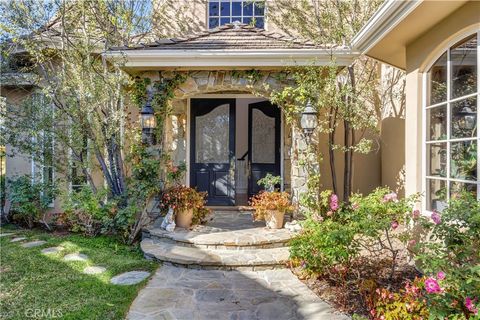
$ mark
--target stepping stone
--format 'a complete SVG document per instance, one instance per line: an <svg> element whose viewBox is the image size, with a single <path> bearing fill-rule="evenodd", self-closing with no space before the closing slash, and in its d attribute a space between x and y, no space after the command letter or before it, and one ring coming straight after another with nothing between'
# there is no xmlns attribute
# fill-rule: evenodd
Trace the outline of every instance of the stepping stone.
<svg viewBox="0 0 480 320"><path fill-rule="evenodd" d="M0 237L5 237L10 236L15 234L13 233L2 233L1 235L0 233Z"/></svg>
<svg viewBox="0 0 480 320"><path fill-rule="evenodd" d="M10 242L17 242L22 241L27 239L24 237L15 237L17 238L13 238Z"/></svg>
<svg viewBox="0 0 480 320"><path fill-rule="evenodd" d="M150 273L145 271L132 271L124 273L123 273L112 278L110 282L113 284L118 285L131 285L139 283L145 279L150 276Z"/></svg>
<svg viewBox="0 0 480 320"><path fill-rule="evenodd" d="M43 249L42 248L41 253L46 254L51 254L60 252L60 251L64 249L61 247L51 247L47 248Z"/></svg>
<svg viewBox="0 0 480 320"><path fill-rule="evenodd" d="M95 275L93 274L98 274L102 273L106 271L106 269L105 267L97 266L88 266L90 267L86 267L83 271L84 274Z"/></svg>
<svg viewBox="0 0 480 320"><path fill-rule="evenodd" d="M88 260L88 256L84 254L78 253L72 253L64 256L63 259L65 261L86 261Z"/></svg>
<svg viewBox="0 0 480 320"><path fill-rule="evenodd" d="M34 241L25 243L24 242L21 246L25 248L30 248L40 246L46 243L46 241L38 240L39 241Z"/></svg>

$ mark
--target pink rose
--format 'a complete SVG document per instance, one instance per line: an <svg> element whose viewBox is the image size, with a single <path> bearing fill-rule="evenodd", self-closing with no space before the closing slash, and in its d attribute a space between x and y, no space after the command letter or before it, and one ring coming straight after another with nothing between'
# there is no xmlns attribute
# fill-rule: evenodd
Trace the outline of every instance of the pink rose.
<svg viewBox="0 0 480 320"><path fill-rule="evenodd" d="M426 279L424 285L425 283L425 288L428 293L441 293L442 291L442 290L436 279L432 278L434 277L430 277Z"/></svg>
<svg viewBox="0 0 480 320"><path fill-rule="evenodd" d="M437 273L437 279L440 280L444 280L446 276L446 274L444 272L440 271Z"/></svg>
<svg viewBox="0 0 480 320"><path fill-rule="evenodd" d="M383 197L383 201L384 203L389 202L396 202L398 201L397 194L393 192L388 194L387 194Z"/></svg>
<svg viewBox="0 0 480 320"><path fill-rule="evenodd" d="M414 210L412 214L414 220L417 220L420 216L420 211L418 210Z"/></svg>
<svg viewBox="0 0 480 320"><path fill-rule="evenodd" d="M472 299L470 297L466 297L465 302L465 307L471 312L476 315L478 314L478 310L475 306L475 303L477 299L478 298Z"/></svg>
<svg viewBox="0 0 480 320"><path fill-rule="evenodd" d="M331 211L329 211L325 214L329 217L331 217L333 214L333 212Z"/></svg>
<svg viewBox="0 0 480 320"><path fill-rule="evenodd" d="M359 206L359 204L357 203L353 203L352 206L353 211L354 210L358 210Z"/></svg>
<svg viewBox="0 0 480 320"><path fill-rule="evenodd" d="M392 223L391 221L391 226L394 231L397 227L398 229L399 223L397 221L393 221Z"/></svg>
<svg viewBox="0 0 480 320"><path fill-rule="evenodd" d="M433 222L437 225L441 223L441 217L439 213L435 211L433 211L431 215L431 218Z"/></svg>
<svg viewBox="0 0 480 320"><path fill-rule="evenodd" d="M333 211L335 211L339 209L339 200L337 195L336 194L332 194L330 197L330 209Z"/></svg>
<svg viewBox="0 0 480 320"><path fill-rule="evenodd" d="M410 247L412 247L416 245L416 240L412 239L411 241L410 239L408 243Z"/></svg>

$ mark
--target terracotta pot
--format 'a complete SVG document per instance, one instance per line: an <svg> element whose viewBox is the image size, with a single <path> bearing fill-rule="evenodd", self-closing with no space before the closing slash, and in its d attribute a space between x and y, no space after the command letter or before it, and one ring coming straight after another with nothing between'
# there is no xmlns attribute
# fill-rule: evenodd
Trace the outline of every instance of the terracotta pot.
<svg viewBox="0 0 480 320"><path fill-rule="evenodd" d="M178 211L175 214L175 222L177 227L186 228L190 228L192 224L193 214L193 209L186 209Z"/></svg>
<svg viewBox="0 0 480 320"><path fill-rule="evenodd" d="M283 228L284 217L285 213L277 210L268 210L267 215L266 213L265 218L266 226L271 229L279 229Z"/></svg>

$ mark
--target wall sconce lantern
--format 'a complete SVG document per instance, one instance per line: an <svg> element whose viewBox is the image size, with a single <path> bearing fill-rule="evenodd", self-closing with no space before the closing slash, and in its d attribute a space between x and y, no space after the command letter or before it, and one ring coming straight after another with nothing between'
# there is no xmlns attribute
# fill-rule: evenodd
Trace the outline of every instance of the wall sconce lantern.
<svg viewBox="0 0 480 320"><path fill-rule="evenodd" d="M141 119L142 133L142 142L148 145L155 145L155 136L154 131L156 127L156 120L153 109L148 98L147 102L140 112Z"/></svg>
<svg viewBox="0 0 480 320"><path fill-rule="evenodd" d="M476 122L476 112L475 112L468 106L464 106L461 111L457 113L457 115L463 117L459 120L461 128L468 130L472 130L475 128Z"/></svg>
<svg viewBox="0 0 480 320"><path fill-rule="evenodd" d="M310 138L312 134L317 127L318 123L318 119L317 112L313 106L312 105L310 101L308 101L306 106L304 110L301 115L300 123L303 130L308 139L309 138Z"/></svg>

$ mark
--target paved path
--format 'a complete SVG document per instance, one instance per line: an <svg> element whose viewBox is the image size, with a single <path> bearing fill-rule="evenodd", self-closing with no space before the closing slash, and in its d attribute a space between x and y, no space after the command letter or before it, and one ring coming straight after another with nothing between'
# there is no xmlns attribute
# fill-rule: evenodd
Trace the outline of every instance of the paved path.
<svg viewBox="0 0 480 320"><path fill-rule="evenodd" d="M156 273L147 285L139 294L132 305L128 316L128 320L152 320L156 319L195 320L278 320L332 320L349 319L345 316L333 313L333 309L327 304L321 300L300 281L287 269L256 271L240 271L204 270L188 269L164 264Z"/></svg>

